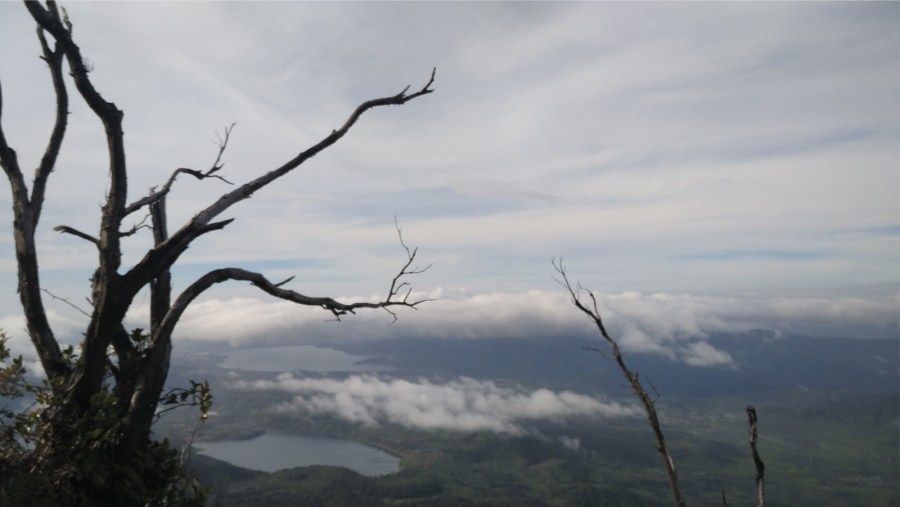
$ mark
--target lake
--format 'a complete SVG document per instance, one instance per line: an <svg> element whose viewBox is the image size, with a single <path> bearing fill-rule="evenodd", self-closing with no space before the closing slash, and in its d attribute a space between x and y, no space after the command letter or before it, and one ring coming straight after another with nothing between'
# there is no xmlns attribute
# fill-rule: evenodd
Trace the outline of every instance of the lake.
<svg viewBox="0 0 900 507"><path fill-rule="evenodd" d="M396 473L399 469L399 458L378 449L350 441L331 438L277 433L267 433L251 439L196 443L194 446L200 454L224 461L245 468L269 472L302 466L319 465L328 465L346 467L363 475L372 476Z"/></svg>
<svg viewBox="0 0 900 507"><path fill-rule="evenodd" d="M263 372L285 372L298 371L321 372L348 372L383 371L393 369L388 366L363 362L370 358L363 356L348 354L338 350L308 345L298 345L296 346L285 346L229 350L224 353L226 357L218 366L222 368Z"/></svg>

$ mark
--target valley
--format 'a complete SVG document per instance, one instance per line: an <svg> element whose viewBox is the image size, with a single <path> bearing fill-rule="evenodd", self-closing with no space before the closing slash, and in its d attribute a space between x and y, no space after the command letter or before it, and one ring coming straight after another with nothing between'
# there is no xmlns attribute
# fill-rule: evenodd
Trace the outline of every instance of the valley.
<svg viewBox="0 0 900 507"><path fill-rule="evenodd" d="M218 505L250 505L253 499L267 498L262 505L663 505L671 504L662 466L643 416L538 418L520 421L515 432L427 429L387 421L364 425L333 414L283 410L296 393L236 388L235 380L273 382L283 373L220 368L221 356L194 350L177 365L173 378L208 378L215 394L214 414L203 427L198 442L252 437L269 432L345 439L381 449L401 459L398 473L367 477L340 467L314 466L266 473L241 469L196 454L190 461L201 479L213 485ZM851 374L844 388L835 388L815 369L818 356L812 346L791 372L772 367L790 362L788 358L769 358L767 378L754 386L738 382L762 367L746 366L750 372L723 368L694 368L643 355L633 355L661 394L657 404L686 497L694 504L720 504L723 490L732 506L753 503L754 471L748 445L745 406L754 403L760 415L760 451L766 464L767 504L778 506L897 506L900 397L877 379L897 372L865 371L865 356L891 356L892 342L863 342L856 356L843 354ZM415 381L431 371L430 379L477 378L522 391L547 388L594 396L626 405L633 403L619 379L608 378L609 360L585 349L579 340L525 343L506 340L459 342L449 340L435 344L378 342L339 347L343 352L373 358L356 366L372 363L383 370L376 374ZM185 409L162 420L156 431L176 441L188 433L197 415ZM290 379L355 379L356 372L296 372ZM749 352L730 347L729 352L753 365L765 359L766 348L755 343ZM686 388L717 377L722 381L703 390ZM788 351L799 344L777 344ZM547 346L564 352L549 354Z"/></svg>

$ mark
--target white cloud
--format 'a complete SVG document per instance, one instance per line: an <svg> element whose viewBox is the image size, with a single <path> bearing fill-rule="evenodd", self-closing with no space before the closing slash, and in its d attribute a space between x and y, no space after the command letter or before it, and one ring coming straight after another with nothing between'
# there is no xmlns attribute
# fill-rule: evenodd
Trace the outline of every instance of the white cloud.
<svg viewBox="0 0 900 507"><path fill-rule="evenodd" d="M24 315L18 314L9 314L0 317L0 330L4 331L9 338L8 346L14 355L22 354L25 359L37 360L37 356L27 332ZM48 310L46 314L55 335L64 347L68 344L77 346L79 333L84 322L64 316L53 310Z"/></svg>
<svg viewBox="0 0 900 507"><path fill-rule="evenodd" d="M682 353L682 360L686 363L693 366L714 366L733 365L732 357L727 352L721 351L715 348L707 342L692 342L685 346Z"/></svg>
<svg viewBox="0 0 900 507"><path fill-rule="evenodd" d="M570 450L575 451L579 451L581 444L580 439L563 435L559 437L560 443L565 447Z"/></svg>
<svg viewBox="0 0 900 507"><path fill-rule="evenodd" d="M361 311L335 322L329 312L278 300L244 297L199 300L190 306L175 329L175 341L222 342L239 347L355 342L399 338L436 339L531 338L536 339L599 338L591 322L571 304L564 290L534 290L518 293L476 293L460 288L438 288L430 293L411 294L412 298L440 298L421 305L418 310L398 309L398 321L383 311ZM597 292L598 306L607 328L626 353L656 354L694 366L734 366L734 360L707 339L717 333L740 333L765 328L778 334L796 334L816 337L895 338L900 334L900 296L879 299L786 297L719 297L679 294L627 292L614 294ZM12 349L32 360L36 358L20 315L11 314L0 319L0 325L12 338ZM67 337L66 343L76 343L85 317L77 315L68 318L54 311L47 312L58 336ZM146 327L147 306L136 306L129 315L127 328ZM383 296L337 298L346 301L377 301Z"/></svg>
<svg viewBox="0 0 900 507"><path fill-rule="evenodd" d="M276 390L295 394L293 400L275 407L277 411L325 414L368 425L391 423L414 428L462 431L488 431L518 435L525 431L523 424L530 420L562 420L572 417L629 417L639 415L640 411L636 406L604 401L567 391L555 392L545 389L528 392L518 388L502 387L490 381L480 381L465 377L441 384L422 379L414 381L365 375L355 375L342 380L323 378L298 378L290 374L281 374L276 380L236 381L230 385L238 389Z"/></svg>
<svg viewBox="0 0 900 507"><path fill-rule="evenodd" d="M592 323L571 304L563 290L514 293L473 294L457 289L441 289L444 298L423 304L418 310L399 310L397 323L385 312L371 311L345 317L341 322L325 322L332 317L320 309L299 307L291 303L244 298L203 301L190 308L176 329L176 339L225 341L238 346L367 341L401 337L429 339L530 338L555 338L597 336ZM899 297L878 299L836 298L744 298L640 293L598 294L598 306L607 328L625 351L657 354L698 366L730 365L730 359L704 340L714 333L740 333L760 328L782 333L824 337L837 336L856 338L897 337Z"/></svg>
<svg viewBox="0 0 900 507"><path fill-rule="evenodd" d="M20 314L9 314L0 317L0 328L8 338L7 345L12 357L21 355L27 372L30 378L43 378L45 374L44 368L30 339L27 332L24 316ZM53 310L46 311L47 318L62 348L72 345L77 348L82 326L84 322L76 317L68 317Z"/></svg>

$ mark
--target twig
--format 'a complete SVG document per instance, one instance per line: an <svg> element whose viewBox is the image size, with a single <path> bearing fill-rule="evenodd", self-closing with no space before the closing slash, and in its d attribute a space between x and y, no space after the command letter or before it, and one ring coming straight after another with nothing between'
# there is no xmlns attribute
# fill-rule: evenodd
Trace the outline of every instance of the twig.
<svg viewBox="0 0 900 507"><path fill-rule="evenodd" d="M216 158L210 168L204 172L188 168L177 168L172 174L160 190L156 191L156 186L152 188L150 194L142 198L127 206L125 210L125 216L137 210L146 205L152 204L160 199L169 193L179 174L188 174L199 180L210 178L218 179L230 185L234 184L220 175L215 174L225 166L221 160L232 132L237 123L233 123L224 129L224 136L217 133L217 142L218 150Z"/></svg>
<svg viewBox="0 0 900 507"><path fill-rule="evenodd" d="M73 303L69 301L69 299L57 296L50 291L44 288L39 289L45 293L52 297L53 299L61 301L70 306L84 315L90 319L91 315Z"/></svg>
<svg viewBox="0 0 900 507"><path fill-rule="evenodd" d="M130 230L120 233L120 237L126 237L130 236L134 234L139 230L145 228L150 228L150 225L145 223L151 215L149 213L143 217L141 221L134 225L132 227Z"/></svg>
<svg viewBox="0 0 900 507"><path fill-rule="evenodd" d="M53 230L59 232L63 233L67 233L94 243L95 245L99 247L100 243L99 239L68 226L63 225L55 226Z"/></svg>

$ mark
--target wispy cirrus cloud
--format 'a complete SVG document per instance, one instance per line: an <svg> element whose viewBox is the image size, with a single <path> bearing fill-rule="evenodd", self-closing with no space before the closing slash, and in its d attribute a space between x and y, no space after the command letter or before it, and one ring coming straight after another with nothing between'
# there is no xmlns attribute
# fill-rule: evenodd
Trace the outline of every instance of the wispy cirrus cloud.
<svg viewBox="0 0 900 507"><path fill-rule="evenodd" d="M409 245L420 245L420 258L436 267L416 281L416 288L466 286L387 327L378 313L355 316L338 325L321 323L328 315L262 299L252 288L223 285L196 302L176 331L184 338L243 344L412 337L557 336L590 332L550 281L549 259L564 254L580 277L602 290L603 313L625 347L701 364L728 361L702 344L708 333L763 328L810 335L897 336L898 251L900 99L897 3L223 3L126 3L69 5L79 44L94 66L93 78L104 96L125 110L132 198L165 180L174 167L206 167L215 155L215 130L239 122L225 156L225 176L239 184L273 168L330 133L361 101L422 85L436 65L436 93L402 107L368 112L340 143L233 209L236 222L193 243L174 270L176 288L185 286L211 267L236 266L263 271L275 281L297 275L293 288L312 295L363 295L383 290L404 259L391 220L398 213ZM52 231L61 222L87 232L95 230L107 185L105 140L91 111L73 98L67 137L50 184L38 241L44 285L72 301L84 301L97 255L90 244ZM0 2L0 77L3 81L3 124L23 167L35 167L44 149L53 116L52 90L28 14L21 5ZM183 180L174 187L167 204L171 231L226 191L225 183ZM14 261L0 255L0 308L11 315L18 307ZM125 240L124 268L141 257L150 241L144 231ZM13 252L10 221L0 219L0 250ZM74 321L84 317L56 300L47 307ZM135 308L133 325L147 328L147 311ZM63 325L57 335L77 342L78 329ZM10 193L3 191L0 206L10 207Z"/></svg>

